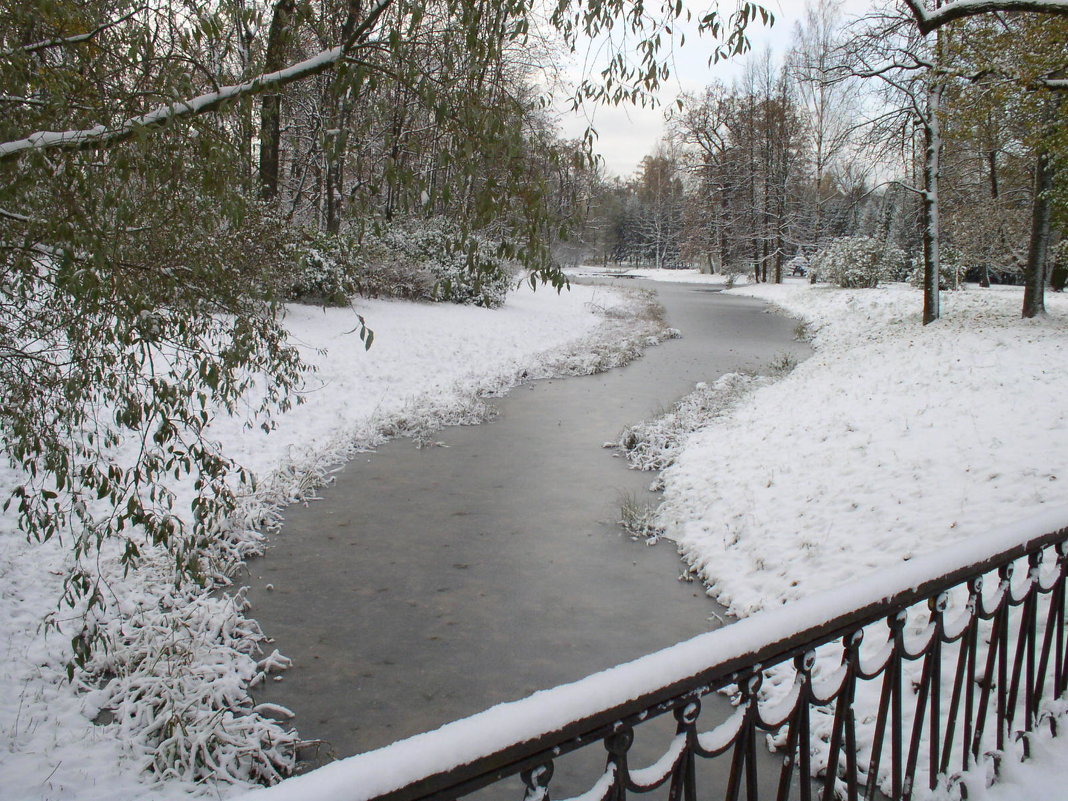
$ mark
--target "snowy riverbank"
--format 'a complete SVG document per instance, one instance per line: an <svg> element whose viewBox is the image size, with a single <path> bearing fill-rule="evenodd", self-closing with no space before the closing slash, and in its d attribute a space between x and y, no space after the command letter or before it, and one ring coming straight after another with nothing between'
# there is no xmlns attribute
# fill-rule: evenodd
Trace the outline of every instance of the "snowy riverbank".
<svg viewBox="0 0 1068 801"><path fill-rule="evenodd" d="M735 291L770 301L805 322L798 332L810 336L817 353L781 380L760 386L673 448L674 464L664 471L665 499L654 522L673 540L714 597L741 618L843 586L859 578L1005 526L1065 502L1064 480L1068 479L1068 375L1062 365L1068 342L1068 297L1048 295L1046 318L1020 320L1020 290L977 288L943 295L943 319L922 328L919 291L902 286L857 291L798 283L744 288ZM985 791L982 775L969 779L969 797L1021 798L1043 786L1042 798L1066 798L1062 739L1042 746L1039 760L1007 769L1003 783ZM879 688L866 684L858 687L857 717L875 713ZM779 671L764 683L772 693L789 690L793 672ZM831 650L816 669L832 673L839 657ZM830 718L814 716L813 732L828 734ZM1053 774L1060 794L1046 796Z"/></svg>
<svg viewBox="0 0 1068 801"><path fill-rule="evenodd" d="M124 618L113 617L111 630L121 644L104 662L117 677L96 691L80 692L90 677L76 675L74 686L66 683L67 637L42 634L38 625L57 600L66 550L58 543L28 544L16 530L12 512L0 517L0 764L5 799L171 799L201 792L216 797L249 785L243 782L193 786L193 777L212 771L233 780L249 769L248 746L266 751L287 741L267 709L233 718L208 702L246 703L248 683L262 680L279 659L259 659L271 651L238 602L199 593L174 597L158 584L159 573L151 562L125 579L116 565L104 563L114 610L124 606ZM291 306L286 326L317 371L309 377L304 404L279 417L277 430L268 435L240 419L216 418L211 429L226 453L252 470L259 480L257 492L245 499L245 520L275 519L279 505L309 494L348 454L399 434L427 438L439 425L478 421L487 412L479 398L502 393L518 383L541 376L592 372L627 360L664 333L660 322L648 314L648 301L604 288L577 286L568 292L518 290L502 310L384 301L358 301L356 309L376 332L374 346L367 352L354 331L357 321L352 310ZM187 765L162 783L150 784L140 770L158 754L161 743L185 754ZM209 758L206 746L219 731L215 717L226 720L222 731L234 741L213 753L229 763L191 767L188 762ZM0 488L5 496L19 479L6 465L0 471ZM258 533L237 532L242 550L259 548ZM119 719L110 726L92 723L102 707ZM257 755L255 769L268 772L273 767Z"/></svg>
<svg viewBox="0 0 1068 801"><path fill-rule="evenodd" d="M780 381L759 389L732 413L691 438L675 464L665 474L665 500L660 522L731 612L741 616L834 587L847 580L1040 511L1045 504L1065 502L1068 467L1068 377L1061 361L1068 346L1068 297L1051 295L1047 318L1019 320L1019 292L975 288L943 295L944 318L921 328L919 292L900 285L864 291L798 284L749 287L733 291L771 301L805 322L817 353Z"/></svg>

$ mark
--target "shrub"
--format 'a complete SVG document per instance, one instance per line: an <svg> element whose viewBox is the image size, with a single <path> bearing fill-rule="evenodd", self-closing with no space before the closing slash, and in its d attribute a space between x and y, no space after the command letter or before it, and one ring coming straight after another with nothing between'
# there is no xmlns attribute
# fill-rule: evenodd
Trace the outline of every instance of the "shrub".
<svg viewBox="0 0 1068 801"><path fill-rule="evenodd" d="M967 269L964 263L963 254L953 248L942 248L940 255L939 276L939 283L940 289L962 289ZM924 267L922 258L917 260L909 274L909 283L915 287L922 288L924 283Z"/></svg>
<svg viewBox="0 0 1068 801"><path fill-rule="evenodd" d="M748 283L751 273L749 267L736 264L732 264L723 266L723 273L726 277L725 288L730 289L737 285L743 285Z"/></svg>
<svg viewBox="0 0 1068 801"><path fill-rule="evenodd" d="M429 221L410 221L390 225L360 238L354 232L331 235L317 233L308 235L293 248L293 271L283 279L282 294L287 300L344 306L355 293L366 297L396 297L413 300L446 301L494 308L503 304L514 272L501 256L499 244L479 234L465 235L457 224L443 218Z"/></svg>
<svg viewBox="0 0 1068 801"><path fill-rule="evenodd" d="M431 299L494 308L503 304L513 276L513 269L501 255L500 244L478 233L465 234L459 225L445 218L439 217L428 221L414 221L391 226L376 237L378 244L409 263L427 271L434 278Z"/></svg>
<svg viewBox="0 0 1068 801"><path fill-rule="evenodd" d="M902 273L905 260L903 251L896 247L865 236L852 237L842 237L834 240L812 260L811 268L814 279L834 283L843 288L875 288L880 281L894 280Z"/></svg>
<svg viewBox="0 0 1068 801"><path fill-rule="evenodd" d="M282 295L285 299L334 306L348 304L348 298L359 291L356 275L359 258L359 245L345 236L333 236L321 233L306 235L302 242L292 246L293 268L283 279Z"/></svg>

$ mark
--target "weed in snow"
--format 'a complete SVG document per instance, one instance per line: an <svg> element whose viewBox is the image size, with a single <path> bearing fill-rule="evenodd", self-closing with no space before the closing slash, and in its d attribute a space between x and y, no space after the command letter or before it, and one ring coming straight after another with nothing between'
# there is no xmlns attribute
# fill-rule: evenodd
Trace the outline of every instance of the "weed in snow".
<svg viewBox="0 0 1068 801"><path fill-rule="evenodd" d="M662 471L673 463L681 451L688 436L728 413L747 393L770 382L768 377L731 373L721 377L710 385L703 382L696 385L695 390L680 400L668 411L652 419L627 427L621 434L618 442L609 444L625 453L632 468L649 471Z"/></svg>

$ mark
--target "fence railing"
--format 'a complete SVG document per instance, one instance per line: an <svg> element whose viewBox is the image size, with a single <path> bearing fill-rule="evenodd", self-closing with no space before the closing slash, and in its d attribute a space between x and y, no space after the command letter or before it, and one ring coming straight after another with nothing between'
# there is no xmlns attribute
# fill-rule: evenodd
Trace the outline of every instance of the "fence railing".
<svg viewBox="0 0 1068 801"><path fill-rule="evenodd" d="M1010 749L1028 755L1031 736L1040 725L1057 726L1048 702L1065 697L1068 684L1066 629L1066 577L1068 573L1068 509L1061 508L1001 531L960 543L829 592L755 615L616 668L506 704L375 751L340 761L250 795L249 800L398 801L457 798L519 774L527 801L548 801L556 762L564 755L602 743L606 768L590 776L582 801L618 800L659 789L671 800L695 801L706 761L730 761L722 787L700 786L700 797L802 799L910 798L942 783L966 796L960 777L980 764L994 771ZM658 759L642 770L632 767L631 748L637 728L667 713L674 715L674 736L668 736ZM720 690L730 694L734 712L711 727L702 724L702 699ZM772 779L759 757L771 744L779 755Z"/></svg>

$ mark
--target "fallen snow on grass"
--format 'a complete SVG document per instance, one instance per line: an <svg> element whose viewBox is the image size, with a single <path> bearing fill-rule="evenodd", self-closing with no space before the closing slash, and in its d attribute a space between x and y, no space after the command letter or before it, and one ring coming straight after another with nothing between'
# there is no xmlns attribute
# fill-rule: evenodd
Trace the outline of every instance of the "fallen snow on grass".
<svg viewBox="0 0 1068 801"><path fill-rule="evenodd" d="M66 553L61 543L27 544L17 531L13 513L0 516L0 762L5 799L173 799L193 793L225 794L287 767L293 740L273 718L286 718L286 709L252 707L247 688L287 662L281 655L262 653L263 635L246 615L241 594L219 595L168 586L168 566L150 555L143 567L126 578L107 552L101 564L110 599L105 626L112 647L67 683L68 637L42 634L39 624L58 598ZM441 425L478 422L489 412L482 399L539 376L593 372L624 363L673 332L664 328L649 297L578 285L568 292L518 290L501 310L382 301L359 301L355 308L375 331L375 345L366 353L355 331L358 321L352 310L290 306L286 325L317 371L309 377L304 404L281 416L271 435L245 425L242 419L219 417L210 428L225 452L258 476L257 490L245 497L240 513L220 539L219 559L232 569L232 560L262 548L262 526L276 521L282 504L308 496L329 477L330 469L357 450L370 448L390 436L411 435L424 442ZM16 471L0 467L0 490L5 496L19 481Z"/></svg>
<svg viewBox="0 0 1068 801"><path fill-rule="evenodd" d="M667 487L660 520L723 604L740 617L836 586L852 578L1012 521L1065 498L1064 483L1068 478L1068 378L1061 359L1068 344L1068 303L1062 295L1049 298L1050 316L1037 320L1019 320L1020 294L976 289L944 295L944 319L922 328L919 292L899 286L869 290L844 290L799 284L745 288L740 292L770 300L807 322L817 353L781 381L759 389L730 415L692 437L664 478Z"/></svg>
<svg viewBox="0 0 1068 801"><path fill-rule="evenodd" d="M740 400L759 387L773 380L766 376L737 373L728 373L711 384L701 382L696 385L695 390L678 401L670 410L659 416L624 428L618 442L606 444L624 452L632 468L648 471L661 471L674 464L690 436L729 414Z"/></svg>
<svg viewBox="0 0 1068 801"><path fill-rule="evenodd" d="M670 451L672 463L661 475L666 497L655 519L656 526L677 543L691 567L732 614L744 617L840 588L960 541L997 530L1066 500L1062 484L1068 477L1068 378L1061 360L1068 343L1068 298L1048 297L1049 316L1035 320L1019 320L1020 291L986 291L976 288L943 296L943 319L926 327L920 325L920 294L902 285L855 291L797 284L746 288L740 292L773 302L804 321L817 353L780 381L762 386ZM829 710L817 710L812 719L814 765L825 764L831 721ZM769 671L762 691L771 704L794 688L793 670L786 664ZM860 683L854 707L858 720L873 720L878 704L878 683ZM819 651L814 676L833 677L840 661L841 649L829 645ZM906 632L917 636L926 626L926 609L915 609ZM871 729L857 732L862 765L871 749ZM965 778L973 798L985 781L979 774ZM918 679L919 662L908 665L909 679ZM956 798L957 789L933 797ZM886 783L886 762L879 777Z"/></svg>

